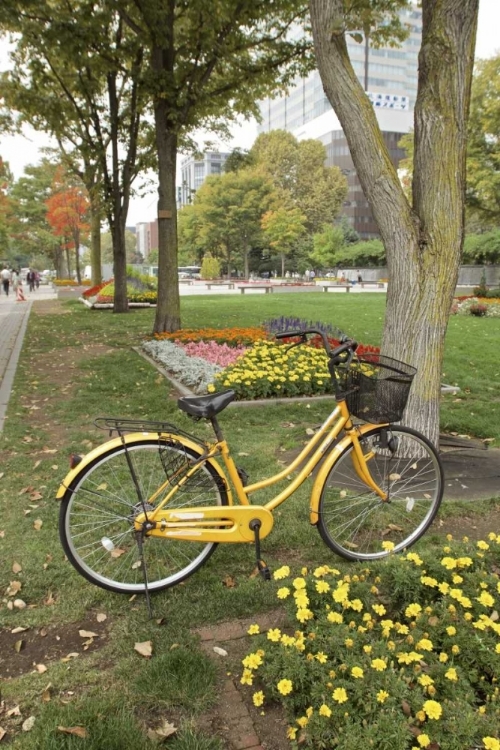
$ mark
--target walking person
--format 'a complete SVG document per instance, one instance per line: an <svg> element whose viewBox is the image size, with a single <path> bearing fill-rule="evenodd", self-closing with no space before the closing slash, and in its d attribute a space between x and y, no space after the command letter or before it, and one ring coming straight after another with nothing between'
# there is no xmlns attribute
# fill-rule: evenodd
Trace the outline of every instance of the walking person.
<svg viewBox="0 0 500 750"><path fill-rule="evenodd" d="M35 273L30 267L30 269L27 274L26 279L27 282L29 287L29 291L32 292L35 290Z"/></svg>
<svg viewBox="0 0 500 750"><path fill-rule="evenodd" d="M16 269L13 269L11 273L11 283L13 292L16 293L19 285L19 275Z"/></svg>
<svg viewBox="0 0 500 750"><path fill-rule="evenodd" d="M4 267L0 274L3 289L7 297L9 294L9 288L11 280L11 273L7 267Z"/></svg>

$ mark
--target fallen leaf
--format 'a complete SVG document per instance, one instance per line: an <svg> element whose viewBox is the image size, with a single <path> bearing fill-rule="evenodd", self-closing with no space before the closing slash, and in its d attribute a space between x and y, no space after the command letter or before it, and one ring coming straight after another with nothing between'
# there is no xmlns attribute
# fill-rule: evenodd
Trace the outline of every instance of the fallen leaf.
<svg viewBox="0 0 500 750"><path fill-rule="evenodd" d="M162 725L158 728L154 730L158 737L165 738L169 737L177 732L177 728L166 720L163 720Z"/></svg>
<svg viewBox="0 0 500 750"><path fill-rule="evenodd" d="M213 651L217 654L221 656L227 656L228 654L228 653L225 649L215 646L213 647Z"/></svg>
<svg viewBox="0 0 500 750"><path fill-rule="evenodd" d="M22 567L19 563L15 562L14 562L12 566L12 572L15 574L22 572Z"/></svg>
<svg viewBox="0 0 500 750"><path fill-rule="evenodd" d="M11 581L6 591L6 595L9 596L14 596L21 590L22 586L21 582L19 581Z"/></svg>
<svg viewBox="0 0 500 750"><path fill-rule="evenodd" d="M429 625L433 627L437 625L439 622L439 618L435 616L431 616L433 617L429 617L428 621Z"/></svg>
<svg viewBox="0 0 500 750"><path fill-rule="evenodd" d="M118 558L122 555L125 554L125 550L120 548L116 548L111 551L111 557L114 558Z"/></svg>
<svg viewBox="0 0 500 750"><path fill-rule="evenodd" d="M26 487L21 489L18 493L19 496L23 494L29 493L35 490L33 486L28 486Z"/></svg>
<svg viewBox="0 0 500 750"><path fill-rule="evenodd" d="M228 575L223 579L222 583L225 587L229 588L233 588L236 587L236 581L234 577L230 575Z"/></svg>
<svg viewBox="0 0 500 750"><path fill-rule="evenodd" d="M409 704L406 700L403 700L401 705L402 707L403 713L407 716L411 716L411 708Z"/></svg>
<svg viewBox="0 0 500 750"><path fill-rule="evenodd" d="M307 435L311 436L315 435L315 431L313 429L309 428L307 428L305 432L306 432Z"/></svg>
<svg viewBox="0 0 500 750"><path fill-rule="evenodd" d="M152 654L152 641L147 641L145 642L141 642L135 643L134 648L139 654L147 658L150 658Z"/></svg>
<svg viewBox="0 0 500 750"><path fill-rule="evenodd" d="M46 673L47 669L46 665L42 664L36 664L35 667L36 671L40 674Z"/></svg>
<svg viewBox="0 0 500 750"><path fill-rule="evenodd" d="M389 475L389 479L392 481L396 481L400 479L401 477L402 476L396 473L394 473Z"/></svg>
<svg viewBox="0 0 500 750"><path fill-rule="evenodd" d="M29 629L28 627L24 627L18 626L20 627L17 627L12 630L11 631L12 634L17 634L21 632L23 632Z"/></svg>
<svg viewBox="0 0 500 750"><path fill-rule="evenodd" d="M85 728L80 726L70 727L57 726L58 730L64 733L77 736L83 738L87 738L87 732Z"/></svg>
<svg viewBox="0 0 500 750"><path fill-rule="evenodd" d="M23 609L27 606L25 602L21 599L17 599L13 601L13 606L18 609Z"/></svg>
<svg viewBox="0 0 500 750"><path fill-rule="evenodd" d="M132 564L131 568L133 569L137 569L141 567L141 560L138 560Z"/></svg>
<svg viewBox="0 0 500 750"><path fill-rule="evenodd" d="M33 728L35 721L35 716L31 716L25 720L22 725L22 730L26 732L31 731Z"/></svg>
<svg viewBox="0 0 500 750"><path fill-rule="evenodd" d="M43 499L43 495L39 492L37 491L33 491L35 492L30 493L30 499L34 501L37 500Z"/></svg>
<svg viewBox="0 0 500 750"><path fill-rule="evenodd" d="M54 597L53 596L52 592L49 591L45 600L44 599L44 604L47 606L51 606L56 603L54 602L56 601Z"/></svg>
<svg viewBox="0 0 500 750"><path fill-rule="evenodd" d="M43 521L40 519L36 519L33 524L34 529L38 531L42 528L43 524Z"/></svg>
<svg viewBox="0 0 500 750"><path fill-rule="evenodd" d="M43 702L50 702L51 700L51 692L52 686L50 682L42 692L41 694L41 698Z"/></svg>
<svg viewBox="0 0 500 750"><path fill-rule="evenodd" d="M82 630L78 630L80 637L85 638L89 638L98 637L99 634L91 631Z"/></svg>
<svg viewBox="0 0 500 750"><path fill-rule="evenodd" d="M97 622L103 622L107 619L107 615L103 613L98 613L96 617Z"/></svg>
<svg viewBox="0 0 500 750"><path fill-rule="evenodd" d="M17 652L15 653L20 653L24 643L22 639L19 640L14 643L14 650Z"/></svg>
<svg viewBox="0 0 500 750"><path fill-rule="evenodd" d="M34 465L33 469L39 468L37 467L41 464L41 460L37 460Z"/></svg>
<svg viewBox="0 0 500 750"><path fill-rule="evenodd" d="M7 711L6 713L7 717L16 716L20 716L21 714L20 708L19 705L18 705L13 708Z"/></svg>
<svg viewBox="0 0 500 750"><path fill-rule="evenodd" d="M0 725L0 742L6 734L6 732ZM1 474L0 477L1 479Z"/></svg>

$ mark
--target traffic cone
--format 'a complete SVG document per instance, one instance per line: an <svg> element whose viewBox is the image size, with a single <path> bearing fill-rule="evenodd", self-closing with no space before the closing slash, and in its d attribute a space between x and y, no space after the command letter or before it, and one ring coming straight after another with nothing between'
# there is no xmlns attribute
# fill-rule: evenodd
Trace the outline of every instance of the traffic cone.
<svg viewBox="0 0 500 750"><path fill-rule="evenodd" d="M16 300L17 302L22 301L26 301L21 284L19 284L17 290Z"/></svg>

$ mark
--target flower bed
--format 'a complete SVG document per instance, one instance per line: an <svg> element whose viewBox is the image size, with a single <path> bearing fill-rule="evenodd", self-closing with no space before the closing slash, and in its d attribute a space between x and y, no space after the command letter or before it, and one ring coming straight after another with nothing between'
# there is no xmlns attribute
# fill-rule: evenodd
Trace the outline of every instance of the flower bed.
<svg viewBox="0 0 500 750"><path fill-rule="evenodd" d="M270 700L282 702L292 722L287 732L293 747L345 750L373 747L382 750L480 750L500 750L499 734L500 720L500 626L497 609L500 598L500 535L491 532L488 542L452 542L451 536L441 555L411 553L368 566L358 565L351 574L342 576L339 571L324 565L294 578L288 566L275 571L274 578L280 581L277 596L287 607L290 619L298 624L283 632L275 627L258 636L254 651L243 659L242 684L253 686L253 704L265 707ZM258 626L251 626L249 633L258 634Z"/></svg>
<svg viewBox="0 0 500 750"><path fill-rule="evenodd" d="M473 315L479 317L500 317L500 300L496 298L462 296L455 299L452 306L451 313L461 315Z"/></svg>
<svg viewBox="0 0 500 750"><path fill-rule="evenodd" d="M206 329L186 329L178 331L174 333L159 333L154 335L157 340L177 341L183 343L205 341L214 341L220 344L226 343L229 346L248 346L259 340L266 338L267 334L263 327L251 327L247 328Z"/></svg>

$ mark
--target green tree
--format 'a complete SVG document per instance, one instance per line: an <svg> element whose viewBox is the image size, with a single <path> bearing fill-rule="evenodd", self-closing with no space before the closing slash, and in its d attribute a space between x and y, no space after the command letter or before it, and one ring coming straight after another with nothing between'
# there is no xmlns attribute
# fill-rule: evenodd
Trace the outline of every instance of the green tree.
<svg viewBox="0 0 500 750"><path fill-rule="evenodd" d="M307 217L296 207L290 207L280 206L279 208L266 212L262 218L261 224L267 239L270 245L279 255L281 259L281 276L285 277L285 260L300 237L306 230L306 226Z"/></svg>
<svg viewBox="0 0 500 750"><path fill-rule="evenodd" d="M124 237L126 257L127 265L143 261L136 261L136 236L131 230L125 230ZM110 232L101 234L102 262L107 263L113 263L113 238Z"/></svg>
<svg viewBox="0 0 500 750"><path fill-rule="evenodd" d="M415 113L414 166L411 202L406 196L383 140L374 110L350 62L345 33L354 33L368 23L373 30L369 36L374 43L381 22L370 18L370 10L379 10L397 23L397 12L404 3L387 0L368 0L352 5L353 13L348 15L343 0L310 0L311 18L316 57L324 89L345 133L358 176L377 223L385 247L390 281L382 345L385 354L415 365L419 370L410 394L405 421L424 432L437 445L439 438L440 386L445 335L461 257L464 229L465 159L467 140L467 126L479 0L422 0L422 42L419 58L419 77ZM364 19L355 14L361 5L366 12Z"/></svg>
<svg viewBox="0 0 500 750"><path fill-rule="evenodd" d="M142 118L146 103L141 91L144 52L139 41L108 2L88 0L9 0L0 8L0 28L16 33L17 46L13 54L14 69L3 75L2 90L6 105L21 113L21 121L28 122L36 129L51 133L58 142L66 164L82 179L89 193L92 207L93 267L94 281L98 281L100 274L99 240L101 219L104 211L113 236L115 289L115 313L128 310L126 282L126 259L124 235L132 184L139 171L150 164L152 143L148 136L148 125Z"/></svg>
<svg viewBox="0 0 500 750"><path fill-rule="evenodd" d="M191 249L196 250L199 258L207 250L223 261L229 273L236 264L247 278L249 274L249 252L261 239L261 219L274 197L272 186L266 179L250 170L242 170L238 172L230 172L208 178L197 192L192 205L182 210L182 228L180 233L190 244Z"/></svg>
<svg viewBox="0 0 500 750"><path fill-rule="evenodd" d="M344 246L345 242L343 229L338 226L334 226L330 224L325 224L321 232L313 234L313 245L314 249L311 254L311 258L317 268L322 269L328 269L337 265L337 258Z"/></svg>
<svg viewBox="0 0 500 750"><path fill-rule="evenodd" d="M227 132L228 125L239 114L250 115L258 113L257 101L285 85L312 65L310 37L300 31L308 7L303 0L276 0L272 3L259 0L170 0L109 0L135 32L146 52L149 66L146 78L153 104L158 162L159 196L158 203L159 259L158 300L153 332L174 331L180 327L180 301L177 280L177 228L175 180L178 148L182 137L200 127ZM295 34L288 33L293 26Z"/></svg>
<svg viewBox="0 0 500 750"><path fill-rule="evenodd" d="M220 274L220 265L219 261L215 258L209 252L204 255L202 262L200 274L202 279L215 279L219 278Z"/></svg>
<svg viewBox="0 0 500 750"><path fill-rule="evenodd" d="M466 235L464 243L463 262L467 263L480 265L485 264L495 264L500 262L500 230L494 230L481 234L476 234Z"/></svg>
<svg viewBox="0 0 500 750"><path fill-rule="evenodd" d="M473 80L469 128L467 164L467 202L471 211L490 226L497 226L500 222L500 55L491 59L479 61Z"/></svg>
<svg viewBox="0 0 500 750"><path fill-rule="evenodd" d="M254 161L256 170L269 178L277 190L282 191L284 202L290 201L306 218L306 228L309 233L320 232L324 223L332 223L340 209L347 194L347 180L338 167L325 167L326 149L319 141L311 139L299 141L290 133L282 130L275 130L259 135L249 153Z"/></svg>
<svg viewBox="0 0 500 750"><path fill-rule="evenodd" d="M3 260L8 254L9 242L9 232L12 216L12 201L9 194L13 181L13 176L7 163L0 157L0 254Z"/></svg>

